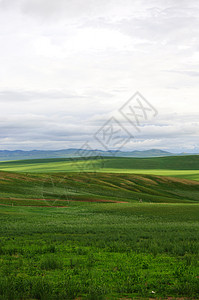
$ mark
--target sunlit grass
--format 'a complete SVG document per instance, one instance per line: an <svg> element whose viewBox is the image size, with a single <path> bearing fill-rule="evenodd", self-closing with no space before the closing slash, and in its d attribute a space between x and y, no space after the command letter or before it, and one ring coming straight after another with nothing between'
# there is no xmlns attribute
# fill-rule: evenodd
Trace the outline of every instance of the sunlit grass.
<svg viewBox="0 0 199 300"><path fill-rule="evenodd" d="M0 170L15 172L47 173L58 172L80 172L84 171L89 172L118 173L141 174L147 174L178 177L185 178L192 180L199 180L199 156L195 155L196 156L172 157L150 158L103 158L103 162L99 159L90 159L89 164L83 160L80 159L75 162L70 159L50 159L28 160L24 161L2 162L0 164Z"/></svg>

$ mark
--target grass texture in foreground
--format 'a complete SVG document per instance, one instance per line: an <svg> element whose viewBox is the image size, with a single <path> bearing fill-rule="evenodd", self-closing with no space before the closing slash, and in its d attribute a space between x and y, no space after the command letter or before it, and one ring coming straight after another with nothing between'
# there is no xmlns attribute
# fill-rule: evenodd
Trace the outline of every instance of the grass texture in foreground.
<svg viewBox="0 0 199 300"><path fill-rule="evenodd" d="M169 176L179 177L194 180L199 180L199 155L191 155L189 156L160 157L152 158L121 158L117 157L98 159L93 158L86 161L83 159L77 159L75 162L70 159L63 158L55 159L39 159L18 161L2 162L0 164L0 170L6 171L17 172L47 173L58 172L78 172L82 171L93 172L91 171L114 173L126 173L147 174Z"/></svg>
<svg viewBox="0 0 199 300"><path fill-rule="evenodd" d="M199 283L199 238L198 234L199 224L199 204L189 204L105 203L74 203L65 208L45 207L1 207L0 216L0 252L1 256L0 275L0 299L121 299L147 299L151 298L164 299L171 297L182 297L188 299L198 299Z"/></svg>

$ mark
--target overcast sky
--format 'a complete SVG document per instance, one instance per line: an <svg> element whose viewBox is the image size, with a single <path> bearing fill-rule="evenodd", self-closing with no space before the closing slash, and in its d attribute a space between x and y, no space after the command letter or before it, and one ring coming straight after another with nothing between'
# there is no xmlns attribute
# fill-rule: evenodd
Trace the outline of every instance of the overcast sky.
<svg viewBox="0 0 199 300"><path fill-rule="evenodd" d="M0 0L0 150L6 149L13 150L80 148L87 140L91 147L103 149L102 145L93 137L112 116L119 121L132 136L123 146L123 150L141 150L155 148L176 152L199 152L199 0L193 0L58 0ZM158 113L140 121L139 132L118 111L137 90L142 94Z"/></svg>

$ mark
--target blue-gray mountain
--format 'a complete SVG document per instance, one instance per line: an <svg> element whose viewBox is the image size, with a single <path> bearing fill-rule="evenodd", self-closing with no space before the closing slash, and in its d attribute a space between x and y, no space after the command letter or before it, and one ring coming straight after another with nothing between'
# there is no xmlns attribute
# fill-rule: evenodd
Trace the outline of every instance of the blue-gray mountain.
<svg viewBox="0 0 199 300"><path fill-rule="evenodd" d="M189 155L189 153L179 153L175 154L170 152L157 149L153 149L141 151L136 150L130 151L113 151L91 150L86 150L70 148L71 149L53 150L34 150L30 151L16 150L11 151L9 150L0 150L0 161L19 160L27 159L58 158L66 158L78 156L89 156L87 157L94 156L104 156L131 157L155 157L185 155Z"/></svg>

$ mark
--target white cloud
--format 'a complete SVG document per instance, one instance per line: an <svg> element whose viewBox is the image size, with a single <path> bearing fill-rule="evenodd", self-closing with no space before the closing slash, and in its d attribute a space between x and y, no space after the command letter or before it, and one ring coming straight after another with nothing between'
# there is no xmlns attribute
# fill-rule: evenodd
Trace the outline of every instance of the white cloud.
<svg viewBox="0 0 199 300"><path fill-rule="evenodd" d="M148 125L144 124L142 134L126 146L127 148L160 147L170 150L197 149L198 125L198 82L199 48L198 40L199 30L199 5L197 0L160 1L132 0L100 0L71 1L57 0L0 0L0 7L0 108L0 125L2 129L1 148L62 148L81 145L86 139L90 139L95 147L92 135L104 120L117 112L118 108L138 89L159 111L159 117Z"/></svg>

